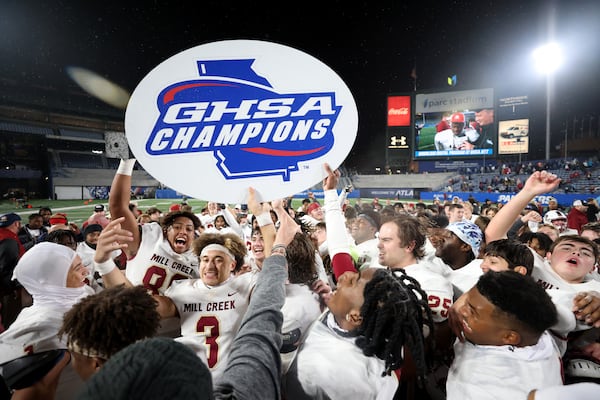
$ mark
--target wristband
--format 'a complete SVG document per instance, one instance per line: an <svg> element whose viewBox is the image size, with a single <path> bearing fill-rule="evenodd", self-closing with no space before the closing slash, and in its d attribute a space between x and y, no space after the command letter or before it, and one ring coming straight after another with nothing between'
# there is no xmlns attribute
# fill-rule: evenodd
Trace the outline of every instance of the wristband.
<svg viewBox="0 0 600 400"><path fill-rule="evenodd" d="M95 272L96 271L102 276L107 274L111 272L116 268L116 264L113 260L109 258L108 260L100 263L94 261Z"/></svg>
<svg viewBox="0 0 600 400"><path fill-rule="evenodd" d="M119 166L117 170L117 174L131 176L135 165L136 160L134 157L133 159L129 159L125 160L121 159L120 162Z"/></svg>
<svg viewBox="0 0 600 400"><path fill-rule="evenodd" d="M271 255L275 254L284 256L285 257L287 256L286 247L285 245L281 244L277 244L273 246L271 250Z"/></svg>
<svg viewBox="0 0 600 400"><path fill-rule="evenodd" d="M266 225L273 224L273 221L269 212L265 212L256 216L256 219L258 223L259 227L265 226Z"/></svg>

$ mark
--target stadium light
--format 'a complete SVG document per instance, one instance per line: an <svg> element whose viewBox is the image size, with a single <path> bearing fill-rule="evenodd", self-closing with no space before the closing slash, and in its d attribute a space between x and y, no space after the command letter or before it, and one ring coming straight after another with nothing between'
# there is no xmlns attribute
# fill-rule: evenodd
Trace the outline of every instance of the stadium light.
<svg viewBox="0 0 600 400"><path fill-rule="evenodd" d="M555 41L536 48L533 53L533 57L535 64L537 70L546 76L546 137L545 156L548 161L550 158L550 142L551 124L550 120L551 114L551 104L553 84L553 74L561 65L563 60L560 46Z"/></svg>
<svg viewBox="0 0 600 400"><path fill-rule="evenodd" d="M558 43L552 42L539 47L534 50L533 56L536 66L537 70L541 73L547 75L553 74L562 64L563 60L562 53L561 49Z"/></svg>

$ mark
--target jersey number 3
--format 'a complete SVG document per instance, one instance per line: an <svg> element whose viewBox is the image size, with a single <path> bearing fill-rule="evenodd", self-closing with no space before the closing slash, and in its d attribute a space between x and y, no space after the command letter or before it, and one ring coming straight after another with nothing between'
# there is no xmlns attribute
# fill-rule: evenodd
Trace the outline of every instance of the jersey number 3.
<svg viewBox="0 0 600 400"><path fill-rule="evenodd" d="M217 318L213 316L203 316L198 320L196 329L198 333L204 333L207 350L207 362L209 368L213 368L216 364L218 360L218 345L217 340L220 334L219 329L219 322Z"/></svg>

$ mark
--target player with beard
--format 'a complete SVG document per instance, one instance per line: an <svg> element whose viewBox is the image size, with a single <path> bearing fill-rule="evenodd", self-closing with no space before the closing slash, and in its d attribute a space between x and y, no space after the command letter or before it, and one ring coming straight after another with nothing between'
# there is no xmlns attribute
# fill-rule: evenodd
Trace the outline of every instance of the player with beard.
<svg viewBox="0 0 600 400"><path fill-rule="evenodd" d="M156 224L150 224L138 225L136 218L129 209L129 204L131 189L131 176L136 159L122 160L112 183L109 201L109 208L113 219L124 217L121 226L133 234L133 240L124 250L127 256L126 275L133 285L142 285L156 294L163 294L174 280L193 278L198 278L198 261L191 249L192 243L195 237L195 230L201 226L199 219L192 212L180 211L171 212L164 217L160 225Z"/></svg>

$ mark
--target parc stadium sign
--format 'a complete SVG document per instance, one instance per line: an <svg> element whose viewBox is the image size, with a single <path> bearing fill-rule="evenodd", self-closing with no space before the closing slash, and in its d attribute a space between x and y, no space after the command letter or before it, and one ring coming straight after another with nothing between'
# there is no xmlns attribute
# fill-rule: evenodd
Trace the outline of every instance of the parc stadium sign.
<svg viewBox="0 0 600 400"><path fill-rule="evenodd" d="M315 185L324 177L323 162L336 169L350 152L356 137L358 122L356 105L349 89L333 70L312 56L292 48L270 42L247 40L232 40L205 44L184 51L164 61L149 73L136 88L126 109L125 130L132 152L145 170L162 183L191 197L226 203L244 202L249 186L256 188L263 201L286 197Z"/></svg>

